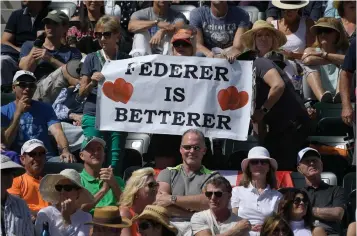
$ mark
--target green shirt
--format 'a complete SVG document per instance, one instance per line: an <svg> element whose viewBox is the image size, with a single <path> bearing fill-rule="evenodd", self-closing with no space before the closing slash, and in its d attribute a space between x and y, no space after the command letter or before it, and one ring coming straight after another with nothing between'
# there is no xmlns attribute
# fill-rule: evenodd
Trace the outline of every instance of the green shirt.
<svg viewBox="0 0 357 236"><path fill-rule="evenodd" d="M103 185L103 181L99 179L95 178L89 174L88 174L84 168L80 174L81 178L81 182L84 187L85 188L93 195L95 195L101 189ZM113 206L117 206L118 204L119 199L116 199L116 198L111 188L109 190L97 204L96 207ZM124 190L125 184L125 183L122 178L115 176L116 180L122 191ZM94 209L93 208L90 212L93 216L94 210Z"/></svg>

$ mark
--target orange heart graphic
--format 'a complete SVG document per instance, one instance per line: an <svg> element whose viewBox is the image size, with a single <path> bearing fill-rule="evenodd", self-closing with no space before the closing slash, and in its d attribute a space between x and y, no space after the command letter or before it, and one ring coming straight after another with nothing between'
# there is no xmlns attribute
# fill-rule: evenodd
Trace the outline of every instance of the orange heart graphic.
<svg viewBox="0 0 357 236"><path fill-rule="evenodd" d="M238 92L237 88L233 86L231 86L226 89L224 89L220 90L217 96L220 106L223 111L228 110L235 110L244 107L248 102L249 97L248 93L244 91Z"/></svg>
<svg viewBox="0 0 357 236"><path fill-rule="evenodd" d="M106 96L110 99L116 102L121 102L125 104L129 101L131 97L133 92L133 88L132 84L127 82L122 78L117 78L113 84L111 81L106 81L103 85L102 90L105 95Z"/></svg>

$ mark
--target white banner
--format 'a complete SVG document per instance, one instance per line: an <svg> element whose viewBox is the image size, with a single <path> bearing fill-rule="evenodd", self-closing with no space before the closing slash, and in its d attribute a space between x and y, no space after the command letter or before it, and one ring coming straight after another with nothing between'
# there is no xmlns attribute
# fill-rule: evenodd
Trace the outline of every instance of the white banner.
<svg viewBox="0 0 357 236"><path fill-rule="evenodd" d="M98 87L97 110L97 128L101 130L180 135L189 128L196 128L202 131L207 137L226 138L237 140L246 140L249 126L251 105L252 87L252 61L238 61L230 65L227 60L210 58L151 55L137 58L107 62L102 71L106 79Z"/></svg>

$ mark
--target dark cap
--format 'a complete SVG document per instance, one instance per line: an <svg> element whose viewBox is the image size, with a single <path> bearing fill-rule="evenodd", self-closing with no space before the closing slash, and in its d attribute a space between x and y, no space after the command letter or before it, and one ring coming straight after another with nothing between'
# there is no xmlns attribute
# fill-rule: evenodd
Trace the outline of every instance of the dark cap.
<svg viewBox="0 0 357 236"><path fill-rule="evenodd" d="M69 17L62 11L58 10L52 10L52 11L48 13L48 15L41 21L45 23L47 19L48 20L51 20L60 24L64 25L68 25L69 21Z"/></svg>
<svg viewBox="0 0 357 236"><path fill-rule="evenodd" d="M72 77L78 79L80 78L80 75L82 64L81 60L75 59L70 61L69 61L66 66L67 73Z"/></svg>

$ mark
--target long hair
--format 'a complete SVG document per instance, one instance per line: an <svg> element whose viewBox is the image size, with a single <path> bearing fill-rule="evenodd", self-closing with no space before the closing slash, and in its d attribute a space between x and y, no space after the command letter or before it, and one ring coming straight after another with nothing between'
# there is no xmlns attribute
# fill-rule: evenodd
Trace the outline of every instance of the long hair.
<svg viewBox="0 0 357 236"><path fill-rule="evenodd" d="M167 228L162 224L158 221L156 221L152 219L146 219L146 221L149 221L153 226L154 227L159 227L157 226L161 225L162 231L161 230L161 235L158 236L175 236L176 234Z"/></svg>
<svg viewBox="0 0 357 236"><path fill-rule="evenodd" d="M263 30L266 30L272 38L272 46L270 51L278 51L280 47L279 46L279 42L276 36L276 34L275 34L269 29L263 29L265 28L258 30L257 31L253 33L253 37L251 38L253 38L252 47L255 51L259 51L257 47L256 46L256 37L257 33Z"/></svg>
<svg viewBox="0 0 357 236"><path fill-rule="evenodd" d="M278 210L278 214L282 217L288 222L292 221L291 217L292 209L293 211L294 200L297 194L302 194L304 198L308 201L306 206L307 212L306 210L306 214L303 218L305 225L308 229L312 230L313 226L313 219L312 208L311 203L307 194L305 191L298 189L292 189L294 190L287 191L284 195L282 199L279 204Z"/></svg>
<svg viewBox="0 0 357 236"><path fill-rule="evenodd" d="M145 186L145 184L147 180L150 176L154 177L155 173L154 169L149 167L148 168L144 168L137 170L132 173L132 175L127 182L124 190L122 194L121 195L119 204L122 206L131 207L133 204L135 196L139 189L140 189Z"/></svg>
<svg viewBox="0 0 357 236"><path fill-rule="evenodd" d="M91 23L88 17L88 11L84 3L84 1L80 1L79 14L80 28L81 32L87 32L89 29L91 25ZM100 10L102 16L104 16L105 15L104 2L103 5Z"/></svg>
<svg viewBox="0 0 357 236"><path fill-rule="evenodd" d="M277 186L276 180L276 176L275 174L276 172L269 163L269 170L266 176L266 183L270 185L270 188L275 189ZM239 185L244 187L247 188L252 181L252 175L249 166L249 162L248 165L244 172L243 171L243 176L241 180Z"/></svg>
<svg viewBox="0 0 357 236"><path fill-rule="evenodd" d="M289 233L283 236L294 236L294 235L289 225L283 218L278 215L274 213L273 215L266 218L263 224L261 229L260 236L272 236L274 231L279 225L283 225L283 227L285 227L288 232Z"/></svg>
<svg viewBox="0 0 357 236"><path fill-rule="evenodd" d="M349 46L349 42L343 26L339 20L332 17L322 17L324 18L320 18L316 23L317 24L324 22L339 30L339 32L335 31L339 34L339 38L337 42L332 42L335 44L336 44L337 49L342 51L344 53L346 52ZM321 49L321 45L319 41L318 40L318 35L316 35L316 38L314 44L313 43L312 47L320 47Z"/></svg>

